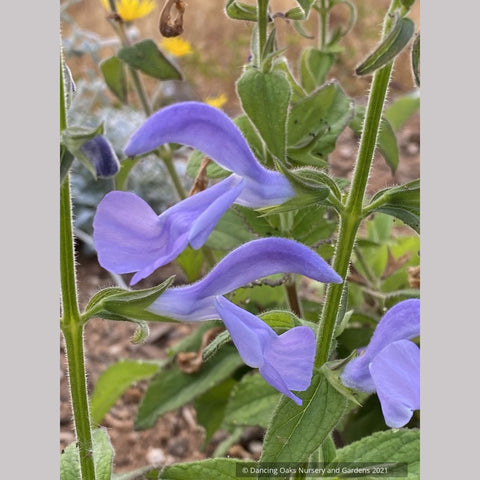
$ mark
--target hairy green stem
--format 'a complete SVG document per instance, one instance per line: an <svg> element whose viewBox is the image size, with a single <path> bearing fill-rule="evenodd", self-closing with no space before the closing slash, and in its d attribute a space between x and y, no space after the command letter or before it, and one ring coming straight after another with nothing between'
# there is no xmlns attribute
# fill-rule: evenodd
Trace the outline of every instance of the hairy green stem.
<svg viewBox="0 0 480 480"><path fill-rule="evenodd" d="M303 317L302 308L300 300L298 294L296 285L295 280L292 275L287 275L287 281L285 284L285 289L289 307L295 315L301 318Z"/></svg>
<svg viewBox="0 0 480 480"><path fill-rule="evenodd" d="M60 264L62 309L61 330L64 336L68 371L69 384L76 438L78 443L82 480L95 480L95 474L93 458L93 446L90 420L83 347L83 324L81 320L78 306L72 212L69 173L60 187ZM67 127L62 59L60 65L60 132Z"/></svg>
<svg viewBox="0 0 480 480"><path fill-rule="evenodd" d="M374 73L370 91L360 143L350 191L347 197L345 208L340 217L339 231L333 260L332 267L345 281L341 284L328 284L325 301L320 320L317 341L317 352L315 360L315 366L320 367L327 361L329 357L344 284L347 280L349 265L355 243L357 232L363 216L362 211L366 187L379 131L381 117L393 66L393 61ZM385 18L383 36L391 29L392 14L399 5L399 0L393 0Z"/></svg>
<svg viewBox="0 0 480 480"><path fill-rule="evenodd" d="M326 0L321 0L321 6L319 10L321 24L320 43L320 48L323 52L327 44L328 23L329 11L329 5L326 5Z"/></svg>
<svg viewBox="0 0 480 480"><path fill-rule="evenodd" d="M257 12L258 18L258 55L259 62L261 63L263 59L263 53L267 38L268 12L268 8L269 0L258 0Z"/></svg>

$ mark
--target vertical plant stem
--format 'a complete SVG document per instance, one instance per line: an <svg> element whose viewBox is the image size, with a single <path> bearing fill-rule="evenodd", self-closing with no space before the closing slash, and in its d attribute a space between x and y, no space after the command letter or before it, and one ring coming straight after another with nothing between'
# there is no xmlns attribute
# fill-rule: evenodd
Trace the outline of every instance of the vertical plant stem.
<svg viewBox="0 0 480 480"><path fill-rule="evenodd" d="M300 300L298 294L296 286L295 279L291 275L287 275L287 281L285 285L286 294L288 302L289 307L292 311L296 315L301 318L303 317L303 314Z"/></svg>
<svg viewBox="0 0 480 480"><path fill-rule="evenodd" d="M320 48L322 51L325 49L327 42L328 25L329 9L326 4L326 0L321 0L321 6L319 10L321 26L320 39Z"/></svg>
<svg viewBox="0 0 480 480"><path fill-rule="evenodd" d="M332 264L332 268L346 281L350 260L354 246L358 228L362 219L362 210L365 192L380 126L380 122L393 65L393 61L374 73L370 91L360 143L350 191L346 201L345 209L340 218L339 232ZM319 367L327 361L329 356L344 284L329 284L327 288L326 297L319 324L317 352L314 366ZM393 0L385 18L383 37L391 27L392 12L399 6L399 0Z"/></svg>
<svg viewBox="0 0 480 480"><path fill-rule="evenodd" d="M269 0L258 0L257 10L258 18L258 50L259 48L258 57L260 62L262 61L264 48L267 40L268 11Z"/></svg>
<svg viewBox="0 0 480 480"><path fill-rule="evenodd" d="M70 183L70 177L68 173L60 188L60 264L62 307L61 329L65 342L70 392L76 436L79 450L81 474L83 480L95 480L95 474L93 458L93 447L90 420L83 347L83 325L80 319L77 294L75 260ZM60 65L60 131L64 130L67 126L62 59Z"/></svg>

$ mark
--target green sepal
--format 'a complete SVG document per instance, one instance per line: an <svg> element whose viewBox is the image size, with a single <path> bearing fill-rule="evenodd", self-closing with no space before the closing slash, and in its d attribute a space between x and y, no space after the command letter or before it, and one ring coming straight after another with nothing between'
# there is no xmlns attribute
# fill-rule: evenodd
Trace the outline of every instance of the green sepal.
<svg viewBox="0 0 480 480"><path fill-rule="evenodd" d="M85 321L93 317L99 317L107 319L123 321L152 321L175 322L175 320L170 318L157 315L146 310L173 282L174 278L173 275L159 285L151 288L138 290L127 290L117 287L110 287L102 290L93 296L89 302L82 317Z"/></svg>
<svg viewBox="0 0 480 480"><path fill-rule="evenodd" d="M302 87L309 93L325 83L326 75L334 63L335 57L332 53L320 51L320 50L313 47L308 47L303 50L300 61L300 76Z"/></svg>
<svg viewBox="0 0 480 480"><path fill-rule="evenodd" d="M312 6L315 2L315 0L296 0L300 6L293 8L289 10L285 13L285 17L289 19L296 20L305 20L308 18L310 10Z"/></svg>
<svg viewBox="0 0 480 480"><path fill-rule="evenodd" d="M99 428L92 431L92 438L93 450L92 454L94 459L95 471L95 478L98 480L110 480L112 476L114 450L106 429ZM75 442L71 442L63 451L60 458L60 480L82 480L81 470L80 466L79 449Z"/></svg>
<svg viewBox="0 0 480 480"><path fill-rule="evenodd" d="M281 161L285 158L286 144L286 127L291 91L290 83L283 72L276 70L265 73L255 68L247 68L243 74L237 82L237 91L241 101L243 109L258 131L270 152Z"/></svg>
<svg viewBox="0 0 480 480"><path fill-rule="evenodd" d="M418 33L415 38L412 46L411 57L412 72L413 72L415 83L417 87L420 87L420 33Z"/></svg>
<svg viewBox="0 0 480 480"><path fill-rule="evenodd" d="M388 119L384 116L382 116L380 122L380 129L377 140L377 148L383 157L393 173L395 173L399 160L399 150L395 132ZM362 106L355 106L355 115L350 123L350 127L356 134L361 135L366 108Z"/></svg>
<svg viewBox="0 0 480 480"><path fill-rule="evenodd" d="M86 167L96 181L97 177L96 170L89 157L82 152L81 148L84 144L98 135L102 135L104 132L104 127L102 122L99 126L93 129L81 126L74 126L68 127L62 131L60 139L61 145L65 148ZM65 175L68 171L67 166L71 159L65 153L64 155L65 160L61 162L66 162L65 165L61 166L61 174Z"/></svg>
<svg viewBox="0 0 480 480"><path fill-rule="evenodd" d="M257 22L257 10L256 6L251 5L235 0L227 0L225 11L228 17L238 20L243 20Z"/></svg>
<svg viewBox="0 0 480 480"><path fill-rule="evenodd" d="M100 62L99 66L106 84L111 91L123 104L127 104L128 85L124 62L120 60L117 56L113 56Z"/></svg>
<svg viewBox="0 0 480 480"><path fill-rule="evenodd" d="M355 73L360 76L369 74L384 66L393 60L403 49L407 45L414 34L415 26L414 22L408 18L398 18L389 34L386 37L368 57L356 68Z"/></svg>
<svg viewBox="0 0 480 480"><path fill-rule="evenodd" d="M358 406L363 406L358 399L356 393L352 390L344 385L340 378L342 372L344 367L356 356L356 352L354 350L348 358L326 362L320 369L325 376L329 383L341 394L349 401L352 402Z"/></svg>
<svg viewBox="0 0 480 480"><path fill-rule="evenodd" d="M118 57L133 68L141 71L147 75L160 80L182 80L182 74L178 69L161 51L157 46L154 41L150 39L146 39L131 46L121 48L118 53Z"/></svg>
<svg viewBox="0 0 480 480"><path fill-rule="evenodd" d="M420 180L418 179L399 186L385 189L379 192L371 199L371 203L375 202L376 206L373 211L384 213L397 218L401 220L412 228L418 233L420 233Z"/></svg>

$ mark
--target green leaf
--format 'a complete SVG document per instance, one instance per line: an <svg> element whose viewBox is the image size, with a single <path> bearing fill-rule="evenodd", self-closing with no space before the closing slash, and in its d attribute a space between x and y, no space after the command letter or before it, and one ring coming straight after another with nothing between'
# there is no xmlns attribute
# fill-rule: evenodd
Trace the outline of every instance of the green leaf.
<svg viewBox="0 0 480 480"><path fill-rule="evenodd" d="M85 319L95 316L108 319L131 321L143 320L150 321L164 321L175 322L175 320L156 315L146 310L173 282L174 275L157 286L148 289L128 290L116 287L110 287L100 291L91 298L87 306L83 315Z"/></svg>
<svg viewBox="0 0 480 480"><path fill-rule="evenodd" d="M324 85L326 76L333 64L335 59L335 55L331 53L327 53L313 47L307 47L302 52L300 63L300 74L301 84L306 92L310 93L320 86Z"/></svg>
<svg viewBox="0 0 480 480"><path fill-rule="evenodd" d="M338 450L334 463L353 462L359 462L363 463L374 462L399 462L408 464L408 476L401 478L415 479L419 479L420 459L420 434L418 429L400 429L398 430L388 430L374 433L372 436L366 437L343 448ZM382 478L395 480L399 476L393 475Z"/></svg>
<svg viewBox="0 0 480 480"><path fill-rule="evenodd" d="M227 378L226 380L210 389L201 396L194 400L194 407L196 411L196 418L198 423L204 427L206 434L204 444L205 445L209 442L214 434L220 427L224 419L225 412L231 391L236 384L236 380L232 378Z"/></svg>
<svg viewBox="0 0 480 480"><path fill-rule="evenodd" d="M420 233L420 180L418 179L403 185L383 190L379 192L372 198L371 202L378 203L379 206L374 209L374 211L380 212L400 219L412 228L418 233Z"/></svg>
<svg viewBox="0 0 480 480"><path fill-rule="evenodd" d="M414 33L415 25L411 19L407 18L399 18L395 23L391 31L386 37L368 57L356 68L355 73L360 76L369 74L384 66L394 59L403 49L409 42Z"/></svg>
<svg viewBox="0 0 480 480"><path fill-rule="evenodd" d="M380 123L380 129L377 140L377 147L380 152L393 173L395 173L399 160L399 151L396 136L394 130L386 117L382 115ZM357 135L361 134L366 109L362 106L357 106L355 109L355 115L350 124L350 126Z"/></svg>
<svg viewBox="0 0 480 480"><path fill-rule="evenodd" d="M199 279L201 275L202 271L203 261L203 256L201 250L195 250L191 247L187 246L185 250L176 258L177 263L178 263L186 275L189 283L191 283Z"/></svg>
<svg viewBox="0 0 480 480"><path fill-rule="evenodd" d="M129 472L113 474L112 476L112 480L158 480L159 476L159 469L156 467L148 466L144 466Z"/></svg>
<svg viewBox="0 0 480 480"><path fill-rule="evenodd" d="M303 400L303 405L299 406L287 397L282 397L278 405L265 437L261 462L302 462L307 461L309 456L318 448L336 425L342 416L347 406L347 400L328 381L322 373L314 372L312 382L307 391L298 393L299 397Z"/></svg>
<svg viewBox="0 0 480 480"><path fill-rule="evenodd" d="M124 64L117 56L113 56L100 62L99 66L106 83L109 88L112 92L122 103L127 104L127 78Z"/></svg>
<svg viewBox="0 0 480 480"><path fill-rule="evenodd" d="M93 451L96 480L110 480L112 475L114 451L112 446L106 429L100 428L92 432ZM80 468L79 450L74 441L66 447L61 456L60 461L60 480L82 480Z"/></svg>
<svg viewBox="0 0 480 480"><path fill-rule="evenodd" d="M276 70L265 73L253 68L248 68L237 82L237 90L244 110L264 141L269 151L281 161L285 158L286 144L286 127L289 103L291 95L291 89L289 81L283 72Z"/></svg>
<svg viewBox="0 0 480 480"><path fill-rule="evenodd" d="M418 33L415 38L412 46L411 57L411 64L416 86L420 88L420 33Z"/></svg>
<svg viewBox="0 0 480 480"><path fill-rule="evenodd" d="M308 18L310 10L312 6L315 2L315 0L296 0L299 6L291 9L286 12L285 17L289 19L298 20L304 20Z"/></svg>
<svg viewBox="0 0 480 480"><path fill-rule="evenodd" d="M72 154L66 147L65 145L60 145L60 182L62 183L66 177L72 165L75 158Z"/></svg>
<svg viewBox="0 0 480 480"><path fill-rule="evenodd" d="M118 53L118 57L134 69L137 69L150 76L162 80L182 80L182 75L176 66L168 60L166 56L162 53L153 40L147 39L130 46L121 48Z"/></svg>
<svg viewBox="0 0 480 480"><path fill-rule="evenodd" d="M237 426L258 426L266 428L269 422L270 417L281 395L278 391L267 383L260 374L245 375L240 382L233 387L225 412L225 423Z"/></svg>
<svg viewBox="0 0 480 480"><path fill-rule="evenodd" d="M238 459L222 458L214 458L200 461L181 463L165 467L161 472L160 479L162 480L232 480L238 478L237 472L241 472L241 468L245 465L245 468L256 465L254 462L243 461Z"/></svg>
<svg viewBox="0 0 480 480"><path fill-rule="evenodd" d="M337 83L333 82L322 87L312 93L292 106L288 120L288 159L296 159L296 153L300 155L307 151L323 158L334 150L338 136L350 124L355 112L353 101L345 95L342 89Z"/></svg>
<svg viewBox="0 0 480 480"><path fill-rule="evenodd" d="M241 131L246 140L253 152L255 156L260 162L265 164L265 158L266 154L265 150L265 146L262 140L257 131L250 120L247 115L240 115L234 119L234 122Z"/></svg>
<svg viewBox="0 0 480 480"><path fill-rule="evenodd" d="M275 60L273 66L273 70L279 70L285 74L289 82L292 89L292 93L291 102L297 102L306 96L306 92L304 90L297 82L290 69L287 58L282 56Z"/></svg>
<svg viewBox="0 0 480 480"><path fill-rule="evenodd" d="M251 5L235 0L227 0L225 9L226 13L230 18L238 20L257 21L257 11L256 6Z"/></svg>
<svg viewBox="0 0 480 480"><path fill-rule="evenodd" d="M221 218L213 231L210 235L205 245L215 250L225 250L229 251L254 238L254 236L251 232L247 230L240 214L236 211L230 208Z"/></svg>
<svg viewBox="0 0 480 480"><path fill-rule="evenodd" d="M147 362L140 360L122 360L113 364L103 371L100 375L90 398L90 412L93 423L100 424L106 414L128 387L135 382L152 376L159 368L159 364Z"/></svg>
<svg viewBox="0 0 480 480"><path fill-rule="evenodd" d="M137 417L135 421L135 428L141 430L153 427L158 417L167 412L173 410L190 402L230 376L243 363L234 346L226 345L216 356L215 361L205 363L200 370L192 374L183 373L175 364L169 369L159 372L151 381L139 406Z"/></svg>
<svg viewBox="0 0 480 480"><path fill-rule="evenodd" d="M389 122L394 131L398 131L416 111L417 112L420 106L420 93L418 89L399 97L392 102L384 111L384 116Z"/></svg>

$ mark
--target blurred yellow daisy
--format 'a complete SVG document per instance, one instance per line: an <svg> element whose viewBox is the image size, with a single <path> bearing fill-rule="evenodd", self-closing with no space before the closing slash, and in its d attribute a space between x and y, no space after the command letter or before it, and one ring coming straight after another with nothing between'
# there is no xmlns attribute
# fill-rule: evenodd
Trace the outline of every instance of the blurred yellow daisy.
<svg viewBox="0 0 480 480"><path fill-rule="evenodd" d="M178 57L184 56L193 52L191 44L186 40L182 38L178 37L168 37L161 39L160 45L163 49L172 55Z"/></svg>
<svg viewBox="0 0 480 480"><path fill-rule="evenodd" d="M207 97L204 102L211 106L216 108L220 108L227 102L227 98L225 94L223 93L219 95L214 97Z"/></svg>
<svg viewBox="0 0 480 480"><path fill-rule="evenodd" d="M127 22L135 20L145 16L152 12L156 5L154 0L115 0L117 12L123 20ZM110 5L109 0L101 0L101 2L106 9L110 11Z"/></svg>

